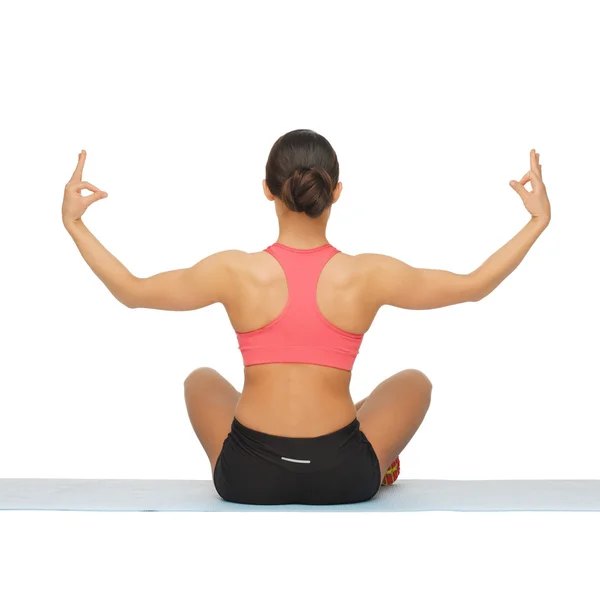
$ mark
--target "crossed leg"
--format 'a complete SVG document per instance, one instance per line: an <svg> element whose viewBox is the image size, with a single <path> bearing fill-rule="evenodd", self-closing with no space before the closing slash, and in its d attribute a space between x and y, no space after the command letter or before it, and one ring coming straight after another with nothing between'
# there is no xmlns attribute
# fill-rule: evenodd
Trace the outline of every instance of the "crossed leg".
<svg viewBox="0 0 600 600"><path fill-rule="evenodd" d="M202 367L192 371L184 381L184 393L188 414L194 431L209 458L213 475L216 463L224 442L230 432L235 410L241 394L222 376L214 368Z"/></svg>
<svg viewBox="0 0 600 600"><path fill-rule="evenodd" d="M416 369L406 369L393 375L379 384L367 397L356 404L357 414L361 429L371 443L379 460L381 479L392 462L408 444L420 426L430 406L432 386L431 382L424 373Z"/></svg>
<svg viewBox="0 0 600 600"><path fill-rule="evenodd" d="M406 369L381 382L367 397L356 404L357 414L361 429L371 443L379 460L381 480L388 467L406 446L419 428L428 410L431 399L432 383L422 372L415 369ZM209 458L212 474L224 442L229 433L240 394L228 381L212 368L203 367L193 370L184 381L184 393L188 414L194 431Z"/></svg>

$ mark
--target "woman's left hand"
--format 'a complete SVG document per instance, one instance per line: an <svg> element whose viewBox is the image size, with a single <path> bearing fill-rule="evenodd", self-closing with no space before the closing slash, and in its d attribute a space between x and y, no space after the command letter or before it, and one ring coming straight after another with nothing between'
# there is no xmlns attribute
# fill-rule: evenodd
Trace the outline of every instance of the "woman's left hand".
<svg viewBox="0 0 600 600"><path fill-rule="evenodd" d="M67 225L81 219L82 216L90 205L94 202L100 199L106 198L108 194L86 181L82 181L83 168L85 163L86 155L86 151L82 150L79 156L77 165L71 178L65 187L62 209L62 215L63 223ZM80 193L84 188L95 193L85 196Z"/></svg>

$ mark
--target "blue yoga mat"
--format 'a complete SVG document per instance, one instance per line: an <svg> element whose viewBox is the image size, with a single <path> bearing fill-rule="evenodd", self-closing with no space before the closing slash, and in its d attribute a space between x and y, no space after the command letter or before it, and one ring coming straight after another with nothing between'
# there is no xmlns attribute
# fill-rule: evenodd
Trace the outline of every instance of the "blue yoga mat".
<svg viewBox="0 0 600 600"><path fill-rule="evenodd" d="M296 504L267 506L230 503L220 499L211 480L138 480L116 479L0 479L0 510L107 511L130 511L253 512L387 512L422 511L600 511L600 480L398 480L391 486L384 486L373 499L362 503L318 506Z"/></svg>

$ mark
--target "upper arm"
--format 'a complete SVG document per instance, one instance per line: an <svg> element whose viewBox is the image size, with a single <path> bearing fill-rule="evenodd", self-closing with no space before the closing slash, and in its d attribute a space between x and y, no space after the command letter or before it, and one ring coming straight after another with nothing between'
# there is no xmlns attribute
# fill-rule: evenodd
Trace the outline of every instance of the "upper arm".
<svg viewBox="0 0 600 600"><path fill-rule="evenodd" d="M418 310L438 308L451 305L478 300L478 293L476 283L472 274L458 274L445 270L418 268L413 267L395 258L378 254L362 254L363 259L368 269L369 288L379 305L389 305L401 308Z"/></svg>
<svg viewBox="0 0 600 600"><path fill-rule="evenodd" d="M191 267L164 272L145 278L136 278L132 289L130 301L127 305L133 308L147 308L176 311L184 311L202 308L218 302L224 302L228 297L231 291L232 271L236 263L244 252L235 250L226 250L206 257Z"/></svg>

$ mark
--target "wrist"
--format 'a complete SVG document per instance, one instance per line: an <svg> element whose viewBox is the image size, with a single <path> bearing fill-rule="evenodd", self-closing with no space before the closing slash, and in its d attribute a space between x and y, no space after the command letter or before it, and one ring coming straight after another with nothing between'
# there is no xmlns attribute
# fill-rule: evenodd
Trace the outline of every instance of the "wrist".
<svg viewBox="0 0 600 600"><path fill-rule="evenodd" d="M81 220L82 219L71 220L67 220L63 219L63 223L68 232L70 232L74 229L84 224Z"/></svg>
<svg viewBox="0 0 600 600"><path fill-rule="evenodd" d="M550 216L532 216L531 218L531 222L535 223L544 230L549 224L550 220Z"/></svg>

